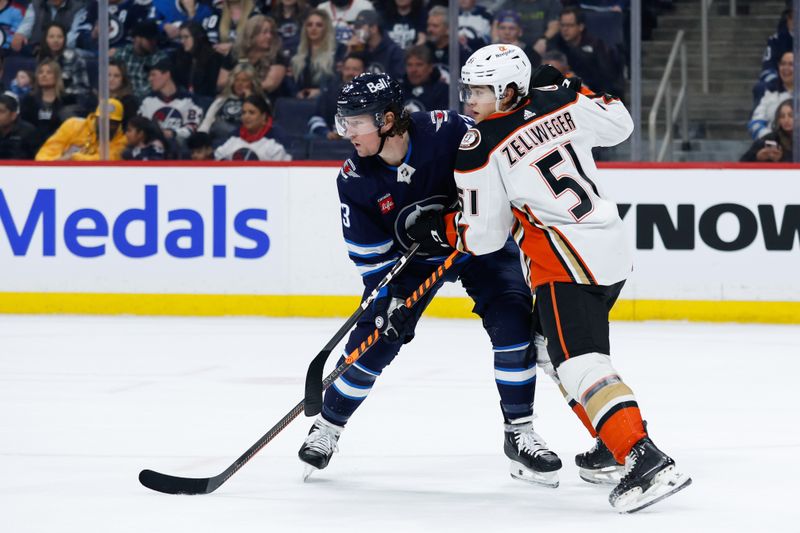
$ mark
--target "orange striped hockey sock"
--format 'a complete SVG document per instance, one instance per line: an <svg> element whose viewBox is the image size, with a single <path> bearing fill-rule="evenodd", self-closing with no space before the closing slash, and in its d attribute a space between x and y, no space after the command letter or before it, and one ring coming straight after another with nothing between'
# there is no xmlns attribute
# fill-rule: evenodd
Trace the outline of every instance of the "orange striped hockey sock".
<svg viewBox="0 0 800 533"><path fill-rule="evenodd" d="M571 397L578 399L588 420L619 463L624 464L626 457L633 445L646 435L637 403L632 391L621 379L612 365L608 355L597 353L589 353L571 357L559 366L557 372L564 388Z"/></svg>

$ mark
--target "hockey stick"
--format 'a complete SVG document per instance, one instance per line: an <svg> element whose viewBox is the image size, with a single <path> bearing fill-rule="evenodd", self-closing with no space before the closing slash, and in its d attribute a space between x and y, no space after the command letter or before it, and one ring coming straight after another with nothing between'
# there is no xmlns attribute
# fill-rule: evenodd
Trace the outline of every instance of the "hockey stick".
<svg viewBox="0 0 800 533"><path fill-rule="evenodd" d="M207 478L189 478L168 475L146 469L141 471L139 475L139 483L152 490L169 494L187 494L191 495L208 494L216 490L243 466L258 452L303 412L305 401L301 400L298 404L223 472L215 476ZM368 338L349 354L347 358L330 374L326 377L322 384L322 391L326 389L369 349L376 343L380 335L376 328ZM406 301L407 306L412 306L435 285L452 265L458 252L453 252L414 292Z"/></svg>
<svg viewBox="0 0 800 533"><path fill-rule="evenodd" d="M322 379L325 364L332 350L351 327L356 323L359 318L376 297L378 291L389 283L394 274L390 272L387 276L363 302L361 307L342 328L337 334L310 363L307 373L305 385L305 416L314 416L320 413L322 407L324 387ZM416 303L423 294L427 293L451 266L458 252L453 252L414 292L406 301L406 306L410 307ZM418 244L414 244L409 252L416 251ZM376 329L368 340L378 333ZM355 361L354 358L348 365Z"/></svg>
<svg viewBox="0 0 800 533"><path fill-rule="evenodd" d="M367 297L361 303L359 307L348 319L309 364L305 384L304 411L306 416L315 416L321 412L322 404L323 381L322 377L326 361L333 350L358 321L363 314L377 298L380 291L390 283L395 276L399 274L416 254L419 248L419 243L414 243L408 251L401 257Z"/></svg>

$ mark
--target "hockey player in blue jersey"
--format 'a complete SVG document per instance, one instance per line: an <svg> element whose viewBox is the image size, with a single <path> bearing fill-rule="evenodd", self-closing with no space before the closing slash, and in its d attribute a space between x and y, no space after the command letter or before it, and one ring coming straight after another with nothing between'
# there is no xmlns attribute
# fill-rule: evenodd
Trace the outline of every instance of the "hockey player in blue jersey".
<svg viewBox="0 0 800 533"><path fill-rule="evenodd" d="M343 85L337 104L336 126L341 136L351 139L356 153L342 165L337 181L341 205L342 227L349 254L362 275L366 297L394 263L411 245L405 231L424 210L441 210L455 205L459 198L453 177L454 162L463 136L473 122L451 110L408 114L402 109L403 95L398 83L385 74L366 73ZM504 453L511 459L511 476L550 487L557 487L561 462L533 429L533 402L536 379L536 355L530 341L532 296L521 269L519 250L511 240L503 249L483 257L461 257L448 272L445 281L460 281L475 304L473 310L481 318L492 345L496 380L505 427ZM437 289L433 289L410 310L401 303L445 258L417 256L380 296L371 309L362 316L348 339L345 352L349 353L377 327L383 333L378 343L326 390L322 411L298 453L306 465L306 478L316 469L325 468L338 446L339 437L351 415L365 399L382 371L414 336L415 325Z"/></svg>

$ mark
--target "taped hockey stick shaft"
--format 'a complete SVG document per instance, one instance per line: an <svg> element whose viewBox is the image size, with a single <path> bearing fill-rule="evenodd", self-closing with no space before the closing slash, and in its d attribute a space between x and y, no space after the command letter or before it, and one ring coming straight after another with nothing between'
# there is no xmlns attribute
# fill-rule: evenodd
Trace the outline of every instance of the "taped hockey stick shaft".
<svg viewBox="0 0 800 533"><path fill-rule="evenodd" d="M376 286L373 290L361 303L358 308L348 319L309 364L305 384L304 411L307 416L315 416L321 412L323 387L322 378L326 362L330 354L343 338L347 335L363 314L376 299L380 291L390 283L407 265L416 254L420 246L416 242L395 264L386 275Z"/></svg>
<svg viewBox="0 0 800 533"><path fill-rule="evenodd" d="M139 475L139 480L142 485L152 490L169 494L185 494L189 495L208 494L216 490L249 461L252 457L272 440L295 419L303 412L305 402L302 400L223 472L215 476L207 478L191 478L167 475L148 469L142 470ZM375 344L380 336L376 329L371 335L347 356L345 360L322 381L322 390L325 390L355 362ZM406 306L412 306L438 282L453 263L458 252L454 252L422 283L406 301Z"/></svg>

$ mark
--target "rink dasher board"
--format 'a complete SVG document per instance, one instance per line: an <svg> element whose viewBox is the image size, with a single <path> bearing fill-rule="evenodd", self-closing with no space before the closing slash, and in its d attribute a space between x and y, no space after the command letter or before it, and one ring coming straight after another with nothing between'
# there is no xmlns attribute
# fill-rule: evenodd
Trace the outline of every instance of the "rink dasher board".
<svg viewBox="0 0 800 533"><path fill-rule="evenodd" d="M361 291L360 277L349 258L341 234L341 212L335 182L338 164L187 164L0 165L0 304L0 312L43 313L312 316L346 316L353 311ZM797 167L654 165L619 165L600 168L600 194L617 202L634 251L634 268L612 317L616 319L674 319L800 323L800 171ZM458 284L445 285L429 311L432 316L469 317L471 304ZM577 200L568 193L560 198L568 209Z"/></svg>

